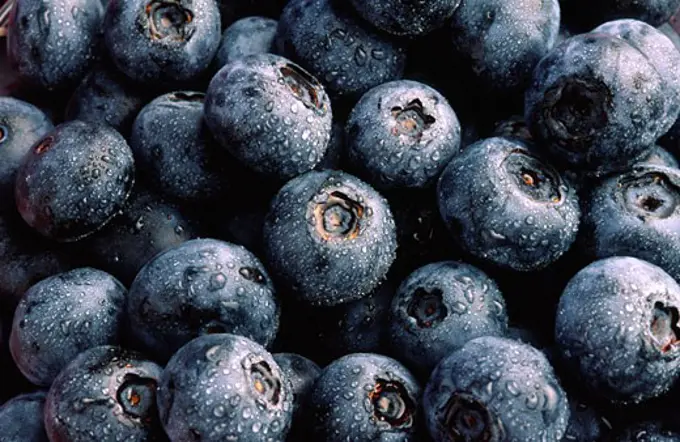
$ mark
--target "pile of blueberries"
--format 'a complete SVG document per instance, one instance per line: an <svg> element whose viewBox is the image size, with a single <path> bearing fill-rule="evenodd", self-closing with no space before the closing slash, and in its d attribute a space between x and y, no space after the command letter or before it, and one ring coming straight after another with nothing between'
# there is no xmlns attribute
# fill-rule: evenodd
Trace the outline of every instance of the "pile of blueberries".
<svg viewBox="0 0 680 442"><path fill-rule="evenodd" d="M0 100L0 442L210 441L426 441L441 442L680 441L680 164L680 39L672 25L680 0L7 0L0 8L1 63L12 72L11 95Z"/></svg>

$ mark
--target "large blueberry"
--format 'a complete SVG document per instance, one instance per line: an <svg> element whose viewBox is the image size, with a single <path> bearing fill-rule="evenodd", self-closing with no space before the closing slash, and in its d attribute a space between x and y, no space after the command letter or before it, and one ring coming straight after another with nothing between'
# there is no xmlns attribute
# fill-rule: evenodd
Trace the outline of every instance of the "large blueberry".
<svg viewBox="0 0 680 442"><path fill-rule="evenodd" d="M145 349L162 360L166 360L182 346L197 336L212 333L231 333L245 336L265 346L270 345L276 336L279 322L279 306L272 283L265 269L257 258L243 247L212 239L197 239L183 243L158 255L143 267L131 285L127 305L132 334Z"/></svg>
<svg viewBox="0 0 680 442"><path fill-rule="evenodd" d="M533 81L525 96L525 118L537 143L566 164L602 173L625 169L650 150L654 143L668 128L670 101L676 100L676 93L668 84L665 76L649 58L634 45L624 39L603 33L586 33L569 38L558 45L539 62L533 73Z"/></svg>
<svg viewBox="0 0 680 442"><path fill-rule="evenodd" d="M455 113L444 96L434 89L424 84L408 80L401 80L382 84L365 93L351 112L346 127L346 141L350 165L358 176L378 188L420 188L432 185L446 165L460 148L460 124Z"/></svg>
<svg viewBox="0 0 680 442"><path fill-rule="evenodd" d="M199 337L186 344L171 358L163 372L158 393L158 400L160 416L166 432L172 442L200 441L205 442L232 440L255 442L283 441L290 427L293 414L293 394L290 383L270 353L258 344L244 337L228 334L212 334Z"/></svg>
<svg viewBox="0 0 680 442"><path fill-rule="evenodd" d="M303 425L313 439L331 442L351 440L367 440L418 441L416 432L420 419L420 398L421 388L411 373L397 361L382 355L367 353L354 353L338 359L325 368L317 379L310 393Z"/></svg>
<svg viewBox="0 0 680 442"><path fill-rule="evenodd" d="M200 76L209 66L219 46L221 33L220 16L216 0L115 0L108 3L105 19L105 42L112 60L119 69L133 80L148 85L179 86Z"/></svg>
<svg viewBox="0 0 680 442"><path fill-rule="evenodd" d="M62 369L81 352L100 345L118 345L125 325L125 304L127 291L121 283L109 274L93 268L80 268L49 277L32 286L23 296L15 312L10 339L10 348L13 359L23 374L36 385L49 386Z"/></svg>
<svg viewBox="0 0 680 442"><path fill-rule="evenodd" d="M437 189L440 214L454 238L468 253L499 266L521 271L537 270L546 267L564 254L575 240L578 229L580 212L576 193L554 168L521 141L495 137L482 140L466 148L451 161L440 177Z"/></svg>
<svg viewBox="0 0 680 442"><path fill-rule="evenodd" d="M613 257L597 261L587 266L572 278L560 298L555 327L555 338L562 357L592 391L609 400L622 403L635 403L661 395L673 385L680 375L680 330L678 326L680 303L680 285L660 268L637 258L625 257Z"/></svg>
<svg viewBox="0 0 680 442"><path fill-rule="evenodd" d="M369 294L384 278L394 260L397 246L395 224L386 200L368 185L353 176L340 171L312 171L295 178L283 186L272 202L264 227L264 239L267 258L271 271L275 273L284 288L291 291L306 303L314 305L335 305L358 299Z"/></svg>
<svg viewBox="0 0 680 442"><path fill-rule="evenodd" d="M67 88L77 83L87 72L94 60L100 37L100 33L104 11L99 0L17 0L9 24L8 47L9 61L21 80L32 86L50 90Z"/></svg>
<svg viewBox="0 0 680 442"><path fill-rule="evenodd" d="M222 68L213 78L208 89L205 101L205 120L220 144L243 163L257 172L282 180L289 179L314 168L324 157L330 137L332 118L331 103L322 85L312 76L303 69L285 58L271 54L257 54L235 60Z"/></svg>
<svg viewBox="0 0 680 442"><path fill-rule="evenodd" d="M157 364L145 359L143 355L113 346L99 346L83 352L61 371L50 388L45 403L44 420L47 433L50 441L86 442L97 441L122 440L133 442L157 442L168 441L159 422L156 396L162 370Z"/></svg>
<svg viewBox="0 0 680 442"><path fill-rule="evenodd" d="M407 52L389 37L373 29L366 23L361 20L346 2L335 0L289 0L280 18L276 40L278 52L284 55L307 69L321 81L334 99L344 97L355 100L371 88L392 80L402 78Z"/></svg>
<svg viewBox="0 0 680 442"><path fill-rule="evenodd" d="M428 429L433 440L450 441L559 441L565 433L569 417L569 408L567 397L544 354L529 345L503 338L493 337L481 337L471 341L442 360L435 369L424 391L423 402Z"/></svg>
<svg viewBox="0 0 680 442"><path fill-rule="evenodd" d="M417 373L427 376L440 360L464 345L468 341L481 336L505 336L507 332L508 320L504 299L495 282L479 269L467 264L450 261L444 261L427 265L417 270L402 282L392 301L387 335L392 354L410 367Z"/></svg>
<svg viewBox="0 0 680 442"><path fill-rule="evenodd" d="M18 210L27 224L46 237L60 241L75 241L91 234L105 225L122 207L131 192L134 180L134 161L132 153L126 141L118 132L106 125L88 123L76 120L62 124L35 143L25 156L16 177L15 197Z"/></svg>

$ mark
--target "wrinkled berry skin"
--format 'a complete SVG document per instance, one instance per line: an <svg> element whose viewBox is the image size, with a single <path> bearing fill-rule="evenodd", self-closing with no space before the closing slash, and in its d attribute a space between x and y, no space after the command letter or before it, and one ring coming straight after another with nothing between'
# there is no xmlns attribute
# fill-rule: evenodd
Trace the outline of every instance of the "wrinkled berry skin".
<svg viewBox="0 0 680 442"><path fill-rule="evenodd" d="M179 0L168 2L161 0L111 0L108 5L105 18L105 42L111 57L118 69L136 82L153 86L158 84L170 87L177 87L198 77L208 68L219 46L221 34L221 28L219 11L215 0Z"/></svg>
<svg viewBox="0 0 680 442"><path fill-rule="evenodd" d="M493 91L523 91L530 82L533 69L542 57L551 50L557 38L560 22L560 9L558 0L552 0L537 2L509 2L500 0L462 1L455 11L450 22L450 34L455 55L467 65L474 75L486 89Z"/></svg>
<svg viewBox="0 0 680 442"><path fill-rule="evenodd" d="M418 36L423 35L443 26L451 17L454 12L461 4L461 0L430 0L415 2L408 0L350 0L359 15L374 26L389 33L400 36Z"/></svg>
<svg viewBox="0 0 680 442"><path fill-rule="evenodd" d="M578 229L580 213L576 194L559 173L520 141L495 137L482 140L466 148L451 161L440 177L437 188L439 212L454 238L465 251L495 265L520 271L529 271L544 268L564 254L575 240Z"/></svg>
<svg viewBox="0 0 680 442"><path fill-rule="evenodd" d="M114 439L130 441L167 441L157 416L156 393L162 371L161 367L145 358L141 354L113 346L100 346L85 351L79 355L57 376L48 393L45 405L45 426L50 442L89 442L95 440L104 441Z"/></svg>
<svg viewBox="0 0 680 442"><path fill-rule="evenodd" d="M14 208L14 189L16 173L24 156L29 150L31 146L54 128L52 123L45 113L31 104L11 97L0 97L0 206Z"/></svg>
<svg viewBox="0 0 680 442"><path fill-rule="evenodd" d="M15 197L18 210L25 222L45 237L64 242L76 241L93 233L105 225L122 207L130 193L134 182L134 161L132 153L124 138L111 127L78 121L71 121L58 126L35 144L23 159L16 178Z"/></svg>
<svg viewBox="0 0 680 442"><path fill-rule="evenodd" d="M405 67L406 51L390 38L374 30L360 19L346 2L335 0L289 0L279 20L276 42L278 52L305 67L324 84L330 96L334 99L344 98L357 99L370 89L383 83L401 78Z"/></svg>
<svg viewBox="0 0 680 442"><path fill-rule="evenodd" d="M354 353L340 358L324 368L309 394L305 421L305 434L311 434L314 440L321 440L330 442L352 440L417 441L416 430L420 421L420 411L419 407L421 388L411 373L396 360L382 355L367 353Z"/></svg>
<svg viewBox="0 0 680 442"><path fill-rule="evenodd" d="M197 226L181 212L178 207L155 194L138 186L137 185L131 196L127 201L122 213L113 218L107 226L84 240L81 244L88 260L116 277L128 287L131 283L144 265L159 253L179 245L200 235Z"/></svg>
<svg viewBox="0 0 680 442"><path fill-rule="evenodd" d="M100 2L96 0L18 0L13 10L10 20L8 39L8 55L10 64L21 80L31 86L49 90L64 89L76 84L87 72L94 60L99 40L104 11Z"/></svg>
<svg viewBox="0 0 680 442"><path fill-rule="evenodd" d="M346 125L347 148L350 165L357 175L379 189L404 188L424 188L432 185L447 164L460 148L460 124L456 115L446 99L436 90L422 83L408 80L400 80L382 84L364 94L352 111Z"/></svg>
<svg viewBox="0 0 680 442"><path fill-rule="evenodd" d="M283 372L283 377L288 379L291 383L292 392L294 399L294 407L295 413L302 409L305 402L316 380L321 372L321 368L315 363L306 357L292 353L277 353L272 356Z"/></svg>
<svg viewBox="0 0 680 442"><path fill-rule="evenodd" d="M128 291L118 280L103 271L91 268L79 268L49 277L32 286L23 296L15 312L10 339L10 348L12 356L21 372L33 383L40 386L49 386L62 369L82 351L101 345L119 345L125 319L125 299Z"/></svg>
<svg viewBox="0 0 680 442"><path fill-rule="evenodd" d="M636 258L626 257L613 257L594 262L579 272L571 279L560 298L555 325L555 339L561 355L566 362L595 393L614 402L635 403L661 395L670 388L680 375L680 332L676 325L680 303L680 286L661 268Z"/></svg>
<svg viewBox="0 0 680 442"><path fill-rule="evenodd" d="M598 259L614 256L631 256L647 261L660 267L676 280L680 279L680 238L677 233L680 228L680 170L656 165L637 166L625 173L606 179L593 189L585 201L582 232L585 242L585 250L592 257Z"/></svg>
<svg viewBox="0 0 680 442"><path fill-rule="evenodd" d="M155 355L161 360L166 360L182 346L197 336L210 333L232 333L245 336L264 346L270 345L276 336L279 322L279 308L273 285L265 269L256 257L243 247L213 239L196 239L184 243L158 255L143 267L130 287L127 306L131 329L136 340L151 354Z"/></svg>
<svg viewBox="0 0 680 442"><path fill-rule="evenodd" d="M180 442L198 440L206 442L234 439L247 442L283 441L290 427L293 413L293 392L289 382L272 356L260 345L244 337L228 334L203 335L191 341L174 354L164 369L158 393L159 410L164 429L172 442Z"/></svg>
<svg viewBox="0 0 680 442"><path fill-rule="evenodd" d="M667 93L667 105L665 123L659 130L662 134L667 132L677 119L680 111L680 53L670 39L661 31L642 21L629 19L624 19L607 22L594 29L592 33L605 33L623 39L642 53L654 67L663 79Z"/></svg>
<svg viewBox="0 0 680 442"><path fill-rule="evenodd" d="M481 336L505 336L507 332L508 320L504 299L495 282L480 270L471 265L450 261L428 264L415 271L404 280L396 292L391 304L388 337L392 353L397 358L412 368L414 372L428 375L440 360L461 347L468 341Z"/></svg>
<svg viewBox="0 0 680 442"><path fill-rule="evenodd" d="M246 56L256 54L271 53L274 48L274 43L277 30L278 22L270 18L254 16L241 19L230 25L223 33L221 42L215 57L215 62L218 70L230 62Z"/></svg>
<svg viewBox="0 0 680 442"><path fill-rule="evenodd" d="M286 180L313 169L324 157L330 137L332 118L331 103L322 85L303 69L285 58L271 54L257 54L236 60L221 69L211 80L205 99L205 120L219 144L246 165L257 172L279 180Z"/></svg>
<svg viewBox="0 0 680 442"><path fill-rule="evenodd" d="M433 439L442 441L467 440L507 441L512 440L533 441L544 440L559 441L564 435L569 417L569 407L566 395L544 354L526 344L503 338L493 337L481 337L471 341L441 361L435 369L424 391L423 402L428 429Z"/></svg>
<svg viewBox="0 0 680 442"><path fill-rule="evenodd" d="M680 0L649 0L639 1L617 0L603 0L596 2L590 2L586 0L563 0L561 2L564 12L564 21L568 26L577 30L587 30L607 21L619 19L636 19L648 23L653 26L658 26L669 20L680 5Z"/></svg>
<svg viewBox="0 0 680 442"><path fill-rule="evenodd" d="M293 292L302 302L318 306L331 306L359 299L370 293L384 278L396 256L396 229L392 215L386 200L368 185L355 177L340 171L312 171L295 178L284 185L272 202L264 227L265 252L270 270L276 275L285 289Z"/></svg>
<svg viewBox="0 0 680 442"><path fill-rule="evenodd" d="M537 144L544 147L557 159L569 165L583 168L596 173L604 173L624 169L647 153L668 126L669 100L675 99L662 75L645 55L625 40L608 34L588 33L572 37L559 44L538 63L533 74L533 83L525 93L525 119Z"/></svg>
<svg viewBox="0 0 680 442"><path fill-rule="evenodd" d="M205 97L204 93L185 91L177 91L158 97L145 106L134 121L130 143L140 173L160 192L182 203L194 204L212 201L224 196L229 185L228 174L225 168L229 160L214 139L204 122L203 106Z"/></svg>
<svg viewBox="0 0 680 442"><path fill-rule="evenodd" d="M46 394L43 390L38 392L22 394L11 399L0 406L0 428L2 428L2 438L3 442L48 442L43 421L43 414Z"/></svg>
<svg viewBox="0 0 680 442"><path fill-rule="evenodd" d="M104 123L110 125L128 139L133 122L138 113L149 100L147 93L143 91L108 63L97 65L88 73L74 92L67 106L66 113L66 120L80 120L95 123Z"/></svg>

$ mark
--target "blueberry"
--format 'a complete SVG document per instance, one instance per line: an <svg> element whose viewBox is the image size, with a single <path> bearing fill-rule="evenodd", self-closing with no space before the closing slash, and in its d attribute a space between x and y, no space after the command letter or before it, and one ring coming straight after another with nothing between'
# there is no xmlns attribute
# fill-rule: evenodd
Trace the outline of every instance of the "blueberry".
<svg viewBox="0 0 680 442"><path fill-rule="evenodd" d="M461 0L430 0L415 2L408 0L351 0L352 4L362 17L373 25L385 31L395 35L401 35L416 36L423 35L443 26L451 17L454 12L461 4Z"/></svg>
<svg viewBox="0 0 680 442"><path fill-rule="evenodd" d="M221 34L220 14L215 0L178 0L170 2L163 0L126 0L110 2L106 11L105 22L105 40L108 51L115 65L126 75L137 82L149 85L160 85L168 87L177 87L199 77L209 66L218 48Z"/></svg>
<svg viewBox="0 0 680 442"><path fill-rule="evenodd" d="M630 19L623 19L607 22L597 27L591 32L598 33L605 33L622 39L643 53L661 76L666 85L666 92L668 96L666 113L667 117L664 121L664 125L659 130L662 134L667 132L676 120L680 111L680 53L670 39L662 32L642 21Z"/></svg>
<svg viewBox="0 0 680 442"><path fill-rule="evenodd" d="M306 434L311 434L312 439L330 442L350 440L369 440L416 441L416 432L420 418L419 404L421 388L410 372L397 361L382 355L367 353L356 353L342 357L324 368L310 392L304 422Z"/></svg>
<svg viewBox="0 0 680 442"><path fill-rule="evenodd" d="M499 266L521 271L537 270L546 267L566 252L575 239L578 228L580 212L575 192L560 175L557 171L520 141L495 137L482 140L466 148L451 161L440 177L437 190L439 208L442 218L455 239L468 253Z"/></svg>
<svg viewBox="0 0 680 442"><path fill-rule="evenodd" d="M45 427L50 441L88 442L95 440L157 441L167 441L157 416L156 394L163 368L154 363L145 359L143 355L113 346L99 346L85 351L79 355L57 376L47 395L44 414Z"/></svg>
<svg viewBox="0 0 680 442"><path fill-rule="evenodd" d="M0 408L0 428L2 428L2 438L3 442L48 442L43 421L43 413L45 402L46 392L40 390L39 392L22 394L4 403Z"/></svg>
<svg viewBox="0 0 680 442"><path fill-rule="evenodd" d="M656 165L648 164L635 167L628 172L608 178L593 188L585 202L582 233L586 252L591 256L597 258L604 258L612 256L633 256L659 266L675 279L680 279L680 242L676 234L680 226L680 170Z"/></svg>
<svg viewBox="0 0 680 442"><path fill-rule="evenodd" d="M591 2L583 0L562 0L561 2L564 12L564 20L567 25L577 31L589 29L609 20L622 19L637 19L648 23L654 26L658 26L665 22L669 21L680 5L680 0L648 0L631 2L626 0L603 0L596 2ZM584 14L587 9L588 13Z"/></svg>
<svg viewBox="0 0 680 442"><path fill-rule="evenodd" d="M272 356L279 366L283 374L283 377L289 380L292 386L292 392L294 399L294 407L296 413L303 408L310 391L321 372L321 368L315 363L306 357L293 353L277 353Z"/></svg>
<svg viewBox="0 0 680 442"><path fill-rule="evenodd" d="M49 386L62 369L80 353L87 349L102 345L117 345L120 341L125 319L125 299L128 292L121 283L109 274L93 268L80 268L49 277L32 286L23 296L15 312L10 339L10 348L12 356L18 367L27 378L36 385Z"/></svg>
<svg viewBox="0 0 680 442"><path fill-rule="evenodd" d="M55 240L68 242L82 239L104 226L122 207L130 192L134 181L134 161L132 153L124 138L109 126L88 123L77 120L60 125L37 142L25 156L16 177L15 197L18 210L26 223L43 235Z"/></svg>
<svg viewBox="0 0 680 442"><path fill-rule="evenodd" d="M212 333L232 333L245 336L265 346L272 344L277 332L279 321L279 307L274 288L265 269L256 257L243 247L212 239L197 239L186 242L158 255L143 267L130 287L127 308L133 336L147 350L162 360L166 360L182 346L197 336Z"/></svg>
<svg viewBox="0 0 680 442"><path fill-rule="evenodd" d="M661 422L649 421L631 425L618 434L616 440L618 442L680 442L680 433L669 428Z"/></svg>
<svg viewBox="0 0 680 442"><path fill-rule="evenodd" d="M432 374L423 394L423 406L430 434L435 440L450 441L479 441L542 440L559 441L563 436L567 426L569 411L567 398L548 361L543 354L529 345L499 337L481 337L471 341L442 360Z"/></svg>
<svg viewBox="0 0 680 442"><path fill-rule="evenodd" d="M88 260L116 277L129 286L142 267L156 255L200 235L195 222L183 214L178 207L140 186L136 186L131 196L127 201L122 213L113 218L109 224L82 242L82 249Z"/></svg>
<svg viewBox="0 0 680 442"><path fill-rule="evenodd" d="M605 440L605 437L608 436L611 429L611 425L607 419L603 416L594 408L585 403L570 396L569 400L570 416L568 425L564 437L560 440L563 442L584 442Z"/></svg>
<svg viewBox="0 0 680 442"><path fill-rule="evenodd" d="M601 397L619 403L637 403L660 395L669 389L680 375L680 330L677 323L680 305L680 286L661 268L636 258L626 257L613 257L597 261L587 266L572 278L560 298L555 327L555 338L562 356L570 368L581 376L582 382Z"/></svg>
<svg viewBox="0 0 680 442"><path fill-rule="evenodd" d="M230 25L223 33L221 43L215 57L215 62L218 69L235 60L250 55L256 54L271 53L274 47L274 43L278 22L270 18L255 16L251 16L239 20Z"/></svg>
<svg viewBox="0 0 680 442"><path fill-rule="evenodd" d="M31 104L11 97L0 97L0 198L2 206L14 208L14 188L16 173L24 156L29 150L32 145L53 129L53 124L44 112Z"/></svg>
<svg viewBox="0 0 680 442"><path fill-rule="evenodd" d="M554 156L567 164L599 173L604 173L627 168L647 152L668 126L669 101L674 99L675 91L671 90L663 75L657 70L656 65L635 46L621 38L601 33L588 33L572 37L559 44L539 62L534 71L533 82L526 92L525 117L534 139Z"/></svg>
<svg viewBox="0 0 680 442"><path fill-rule="evenodd" d="M459 66L466 66L486 89L493 91L522 91L529 85L533 68L546 53L552 49L558 35L560 20L560 9L558 0L516 3L499 0L485 0L481 1L462 1L455 11L450 22L450 32L455 56L464 62Z"/></svg>
<svg viewBox="0 0 680 442"><path fill-rule="evenodd" d="M370 89L383 83L401 78L404 70L406 54L404 49L388 36L383 35L361 21L345 2L337 0L289 0L279 20L276 42L278 52L303 66L321 80L333 99L342 98L357 99Z"/></svg>
<svg viewBox="0 0 680 442"><path fill-rule="evenodd" d="M220 70L213 78L208 89L205 101L205 120L220 144L243 163L257 172L282 180L286 180L312 169L319 163L325 154L330 136L332 118L331 103L321 84L307 72L287 59L271 54L257 54L235 60Z"/></svg>
<svg viewBox="0 0 680 442"><path fill-rule="evenodd" d="M97 0L18 0L15 4L9 27L8 50L9 61L21 80L32 86L50 90L67 88L75 84L85 75L95 59L95 54L100 38L100 31L104 13L101 3Z"/></svg>
<svg viewBox="0 0 680 442"><path fill-rule="evenodd" d="M230 160L213 138L204 121L203 107L205 98L204 93L185 91L176 91L156 98L144 107L134 121L130 143L139 171L158 191L181 202L189 204L214 201L224 196L229 184L229 178L226 165Z"/></svg>
<svg viewBox="0 0 680 442"><path fill-rule="evenodd" d="M73 258L62 248L45 241L32 229L28 227L15 210L0 215L0 310L4 310L9 313L13 312L21 297L31 286L48 277L69 270L74 267Z"/></svg>
<svg viewBox="0 0 680 442"><path fill-rule="evenodd" d="M680 168L680 164L676 158L669 151L658 145L654 145L652 149L647 156L643 157L637 164L663 166L673 168Z"/></svg>
<svg viewBox="0 0 680 442"><path fill-rule="evenodd" d="M292 421L293 407L293 392L289 382L271 355L260 345L244 337L228 334L215 334L202 336L191 341L174 354L163 371L158 394L159 412L166 432L172 442L197 441L204 442L234 440L253 442L257 441L284 440Z"/></svg>
<svg viewBox="0 0 680 442"><path fill-rule="evenodd" d="M88 73L74 92L67 106L66 113L66 120L80 120L95 123L104 123L111 126L127 138L130 133L133 122L140 110L149 100L148 93L135 85L108 63L101 63Z"/></svg>
<svg viewBox="0 0 680 442"><path fill-rule="evenodd" d="M445 261L427 265L415 271L404 280L397 290L391 304L388 337L392 353L416 372L427 376L440 360L461 347L468 341L481 336L503 336L507 333L508 321L504 298L493 280L480 270L471 265L452 261Z"/></svg>
<svg viewBox="0 0 680 442"><path fill-rule="evenodd" d="M346 128L346 138L350 164L359 176L377 188L383 189L396 188L422 188L432 185L446 165L460 148L460 124L454 111L443 96L436 90L424 84L408 80L401 80L382 84L364 94L350 114Z"/></svg>
<svg viewBox="0 0 680 442"><path fill-rule="evenodd" d="M265 251L270 268L278 277L283 288L292 291L298 298L311 305L328 306L344 303L363 297L376 287L385 276L395 258L396 244L396 231L392 215L385 199L368 185L353 176L340 171L312 171L295 178L284 185L272 202L270 210L265 220L264 233Z"/></svg>

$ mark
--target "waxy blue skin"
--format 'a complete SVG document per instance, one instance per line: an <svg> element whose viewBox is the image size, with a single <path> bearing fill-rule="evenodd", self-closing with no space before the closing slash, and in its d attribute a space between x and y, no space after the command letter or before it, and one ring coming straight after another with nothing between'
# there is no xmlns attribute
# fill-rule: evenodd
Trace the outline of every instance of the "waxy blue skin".
<svg viewBox="0 0 680 442"><path fill-rule="evenodd" d="M130 441L167 442L167 437L163 432L158 416L158 409L156 405L156 391L163 369L155 363L146 359L144 355L115 346L99 346L83 352L61 371L50 388L46 399L44 415L45 428L50 441L65 440L76 442L83 442L95 440L110 440L114 437Z"/></svg>
<svg viewBox="0 0 680 442"><path fill-rule="evenodd" d="M99 0L18 0L10 21L8 44L8 55L10 64L21 80L28 85L51 91L68 88L78 83L92 65L98 55L104 11Z"/></svg>
<svg viewBox="0 0 680 442"><path fill-rule="evenodd" d="M291 383L294 400L294 408L296 413L303 409L308 396L316 380L321 373L321 369L316 363L305 357L294 353L276 353L272 355L274 359L279 366L284 375Z"/></svg>
<svg viewBox="0 0 680 442"><path fill-rule="evenodd" d="M424 35L444 26L461 4L461 0L429 0L418 2L414 2L407 0L351 0L352 4L360 16L372 25L388 33L399 36L419 36Z"/></svg>
<svg viewBox="0 0 680 442"><path fill-rule="evenodd" d="M32 286L23 296L16 309L9 342L12 357L23 374L34 384L48 387L59 373L68 364L80 353L90 348L102 345L118 345L121 341L126 322L125 309L127 290L118 280L103 271L91 268L80 268L49 277Z"/></svg>
<svg viewBox="0 0 680 442"><path fill-rule="evenodd" d="M43 414L46 392L44 391L21 394L11 399L0 406L0 428L2 428L2 435L3 441L10 442L49 442L45 432L43 420Z"/></svg>
<svg viewBox="0 0 680 442"><path fill-rule="evenodd" d="M636 258L617 256L596 261L580 271L570 281L559 300L555 328L555 340L561 356L569 368L591 392L604 399L615 403L626 404L638 403L662 395L673 385L680 375L680 347L676 341L678 334L675 316L680 305L680 287L675 280L659 267Z"/></svg>
<svg viewBox="0 0 680 442"><path fill-rule="evenodd" d="M270 18L257 16L251 16L239 20L233 23L226 29L222 35L222 39L214 60L215 66L218 70L230 62L236 59L255 54L264 53L273 53L274 45L278 22Z"/></svg>
<svg viewBox="0 0 680 442"><path fill-rule="evenodd" d="M158 391L158 405L161 420L166 433L173 442L196 440L215 442L236 438L243 441L252 442L275 440L284 440L292 422L293 412L293 391L290 383L281 369L270 354L260 345L244 337L228 334L212 334L199 337L189 342L174 354L164 369Z"/></svg>
<svg viewBox="0 0 680 442"><path fill-rule="evenodd" d="M278 330L280 309L274 288L265 268L256 257L243 247L213 239L196 239L182 243L156 256L143 267L131 285L128 297L127 309L132 335L145 351L165 362L181 347L195 337L210 333L232 333L245 336L265 346L272 344Z"/></svg>

